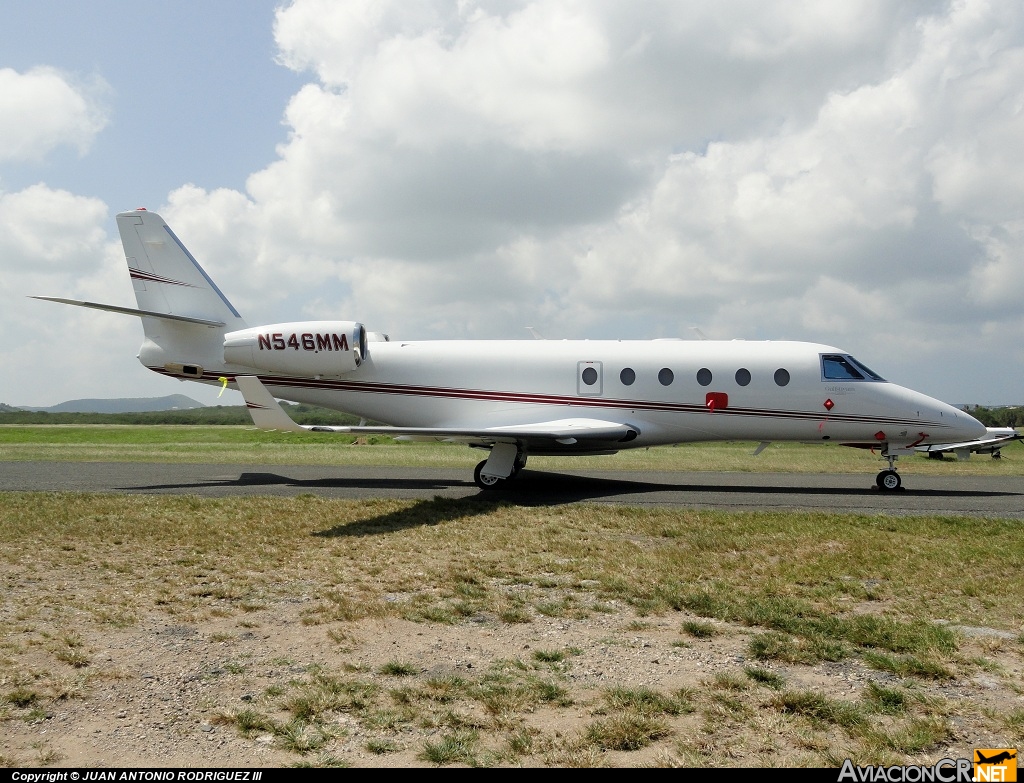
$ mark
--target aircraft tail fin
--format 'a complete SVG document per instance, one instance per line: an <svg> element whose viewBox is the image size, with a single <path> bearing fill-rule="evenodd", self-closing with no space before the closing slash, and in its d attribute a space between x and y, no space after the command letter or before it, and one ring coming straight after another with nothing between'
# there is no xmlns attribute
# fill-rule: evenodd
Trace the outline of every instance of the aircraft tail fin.
<svg viewBox="0 0 1024 783"><path fill-rule="evenodd" d="M192 318L223 322L229 331L247 326L239 313L161 217L155 213L142 209L118 214L116 219L136 297L140 310L184 316Z"/></svg>
<svg viewBox="0 0 1024 783"><path fill-rule="evenodd" d="M118 214L116 219L138 306L136 312L124 307L120 311L140 316L146 339L137 358L152 370L179 377L215 382L224 368L223 343L225 333L247 328L244 319L171 229L158 214L141 209Z"/></svg>

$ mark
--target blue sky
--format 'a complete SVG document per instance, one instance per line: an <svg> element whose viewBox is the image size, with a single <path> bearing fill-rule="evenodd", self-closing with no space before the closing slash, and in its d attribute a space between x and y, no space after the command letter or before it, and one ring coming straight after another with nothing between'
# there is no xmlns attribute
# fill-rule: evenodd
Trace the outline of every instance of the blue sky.
<svg viewBox="0 0 1024 783"><path fill-rule="evenodd" d="M153 396L181 392L214 403L217 392L150 374L135 361L142 330L134 319L30 300L36 293L135 306L114 222L116 212L141 206L160 212L251 324L307 319L351 319L401 338L530 338L527 325L550 337L692 338L694 325L711 338L810 340L843 347L892 380L954 403L1024 403L1024 8L1010 0L903 3L636 0L486 0L107 3L21 2L4 3L0 36L0 330L1 403L41 406L79 397Z"/></svg>
<svg viewBox="0 0 1024 783"><path fill-rule="evenodd" d="M274 12L278 2L203 2L148 3L112 1L93 4L39 0L13 0L4 4L0 37L0 67L25 72L36 66L52 66L79 80L99 79L111 87L97 96L109 113L109 122L84 155L67 146L56 147L44 160L7 163L0 174L4 191L14 191L39 182L103 200L116 212L147 204L162 204L171 190L187 182L203 187L244 189L246 176L273 161L275 145L286 140L287 130L281 119L289 98L304 83L301 76L275 63Z"/></svg>

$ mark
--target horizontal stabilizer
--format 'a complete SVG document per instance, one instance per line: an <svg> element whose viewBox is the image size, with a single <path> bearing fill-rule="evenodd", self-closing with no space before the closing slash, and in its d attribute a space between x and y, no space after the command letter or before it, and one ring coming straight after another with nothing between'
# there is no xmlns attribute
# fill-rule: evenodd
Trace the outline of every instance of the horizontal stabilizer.
<svg viewBox="0 0 1024 783"><path fill-rule="evenodd" d="M145 310L64 298L41 296L31 296L31 298L117 313L142 317L147 317L172 321L198 324L213 327L220 327L225 326L224 322Z"/></svg>

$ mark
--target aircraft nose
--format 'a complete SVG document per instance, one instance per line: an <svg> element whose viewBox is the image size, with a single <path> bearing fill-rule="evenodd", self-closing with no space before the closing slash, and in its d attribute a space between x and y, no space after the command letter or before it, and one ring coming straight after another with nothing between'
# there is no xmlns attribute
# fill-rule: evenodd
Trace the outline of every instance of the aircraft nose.
<svg viewBox="0 0 1024 783"><path fill-rule="evenodd" d="M987 431L985 425L963 410L951 406L947 406L953 410L957 422L965 429L966 434L963 439L973 439L982 437Z"/></svg>
<svg viewBox="0 0 1024 783"><path fill-rule="evenodd" d="M957 440L972 440L981 437L986 434L986 426L980 422L963 409L946 403L938 402L936 411L941 421L946 422L949 429L940 437L944 439Z"/></svg>
<svg viewBox="0 0 1024 783"><path fill-rule="evenodd" d="M907 412L921 420L930 420L935 426L929 433L931 442L940 442L971 440L981 437L987 432L984 425L964 410L918 392L904 388L900 390L903 402L907 405Z"/></svg>

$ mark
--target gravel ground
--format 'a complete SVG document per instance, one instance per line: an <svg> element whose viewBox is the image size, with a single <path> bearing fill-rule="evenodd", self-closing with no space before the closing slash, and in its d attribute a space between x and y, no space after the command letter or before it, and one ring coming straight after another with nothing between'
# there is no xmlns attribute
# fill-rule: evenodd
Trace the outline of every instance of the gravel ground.
<svg viewBox="0 0 1024 783"><path fill-rule="evenodd" d="M943 757L969 757L975 747L1012 747L1016 738L1002 718L1024 707L1021 644L1007 634L983 628L962 629L961 656L989 661L952 680L903 682L894 676L867 668L859 658L808 666L752 661L746 656L752 629L718 623L710 639L687 637L680 629L686 614L636 619L625 607L579 620L538 616L530 622L510 625L488 616L475 616L458 625L372 620L309 626L301 620L303 600L290 600L250 613L173 624L157 612L128 628L82 633L78 665L59 663L65 691L26 705L0 706L0 763L9 767L278 767L310 764L361 767L433 767L423 748L445 735L445 727L422 719L387 728L367 728L349 712L331 717L329 743L302 754L268 731L243 732L228 717L250 708L287 720L282 696L316 671L373 681L386 689L414 686L451 675L470 680L481 677L500 660L535 662L540 651L572 650L565 660L540 670L567 688L572 704L525 710L521 719L536 741L531 751L486 763L531 766L752 766L816 764L828 750L841 759L849 742L836 727L817 728L764 708L772 698L771 688L747 685L741 696L753 709L731 713L700 696L696 711L667 717L668 732L639 750L581 750L575 742L594 721L610 717L603 695L611 687L644 687L668 694L687 687L697 694L720 693L744 681L744 667L753 664L784 677L787 688L811 689L837 699L861 699L869 680L887 687L901 687L923 699L941 699L949 729L943 742L914 756L916 763L931 763ZM7 653L20 671L55 671L53 655L41 646L10 644ZM498 749L504 741L488 717L467 707L463 719L479 728L483 745ZM11 671L0 673L0 695L13 692ZM392 661L408 667L398 675L383 673ZM374 741L387 742L386 752L369 750Z"/></svg>

